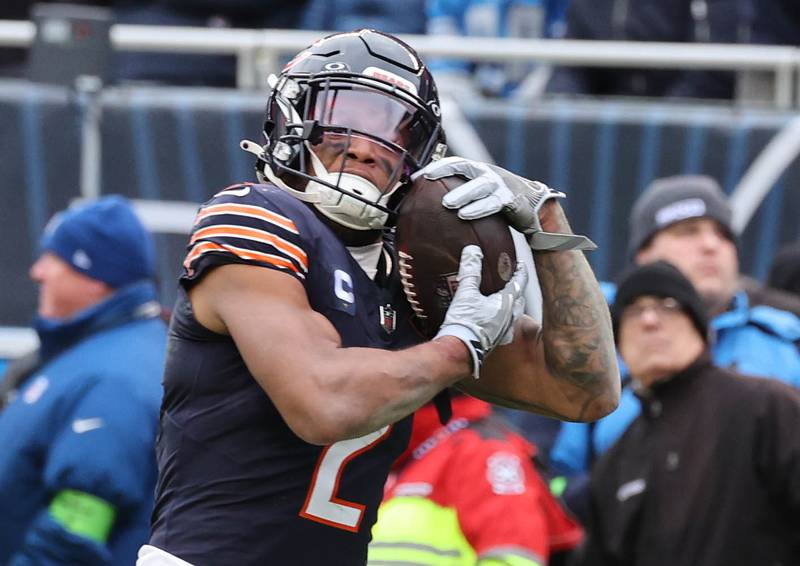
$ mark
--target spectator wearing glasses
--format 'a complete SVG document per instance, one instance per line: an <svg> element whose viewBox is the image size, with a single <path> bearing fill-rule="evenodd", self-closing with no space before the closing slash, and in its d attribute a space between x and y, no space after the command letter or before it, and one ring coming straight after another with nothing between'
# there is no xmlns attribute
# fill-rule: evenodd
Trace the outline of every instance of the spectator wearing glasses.
<svg viewBox="0 0 800 566"><path fill-rule="evenodd" d="M598 461L591 475L588 539L572 565L614 565L649 566L663 565L800 564L800 435L800 392L776 380L748 377L714 366L710 357L707 311L691 284L675 267L663 261L635 268L622 282L612 312L618 349L632 377L632 386L644 409L619 440Z"/></svg>

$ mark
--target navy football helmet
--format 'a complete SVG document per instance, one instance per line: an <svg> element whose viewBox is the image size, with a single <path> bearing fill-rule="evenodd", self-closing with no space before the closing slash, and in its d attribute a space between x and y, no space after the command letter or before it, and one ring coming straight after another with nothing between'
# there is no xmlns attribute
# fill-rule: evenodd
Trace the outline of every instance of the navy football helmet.
<svg viewBox="0 0 800 566"><path fill-rule="evenodd" d="M304 201L311 203L326 217L346 227L357 230L373 230L383 228L392 212L391 197L408 182L410 175L434 159L444 156L446 148L438 96L433 78L414 50L400 40L378 31L364 29L353 32L334 34L319 40L292 59L278 76L271 76L264 129L265 145L243 140L242 148L258 156L256 171L261 182L268 181ZM383 167L379 186L355 164L356 145L368 143L377 163Z"/></svg>

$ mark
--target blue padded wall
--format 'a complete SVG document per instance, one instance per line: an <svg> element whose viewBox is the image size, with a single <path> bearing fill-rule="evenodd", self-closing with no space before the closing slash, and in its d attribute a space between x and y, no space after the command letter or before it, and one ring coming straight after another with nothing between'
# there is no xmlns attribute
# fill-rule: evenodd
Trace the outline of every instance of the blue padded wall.
<svg viewBox="0 0 800 566"><path fill-rule="evenodd" d="M32 259L37 255L38 238L50 216L56 211L64 207L78 191L80 131L79 127L80 105L75 97L62 88L40 86L21 81L4 81L0 86L0 236L5 243L0 249L0 325L26 323L35 309L36 291L26 274Z"/></svg>
<svg viewBox="0 0 800 566"><path fill-rule="evenodd" d="M626 266L627 218L633 200L654 177L683 173L706 173L716 177L729 193L757 154L793 115L772 111L644 103L553 100L526 107L501 102L463 108L499 164L530 178L538 178L564 190L570 195L565 203L574 229L590 235L601 247L588 255L600 278L612 278ZM253 179L252 159L237 147L242 137L259 141L265 100L261 94L227 90L129 87L110 89L102 93L102 191L137 198L201 202L230 183ZM27 281L27 269L35 254L35 241L49 216L79 194L80 134L81 102L64 89L8 81L0 82L0 227L4 241L13 243L0 251L0 325L25 325L35 306L35 287ZM776 186L741 239L742 270L758 277L764 276L778 244L799 237L800 191L793 190L800 180L800 166L794 164ZM171 304L185 240L181 235L158 235L160 282L164 304Z"/></svg>

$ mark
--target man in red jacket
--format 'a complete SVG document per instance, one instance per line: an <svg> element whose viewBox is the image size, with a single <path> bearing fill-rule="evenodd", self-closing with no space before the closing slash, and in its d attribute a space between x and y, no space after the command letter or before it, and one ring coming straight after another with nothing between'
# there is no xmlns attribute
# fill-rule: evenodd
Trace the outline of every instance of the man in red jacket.
<svg viewBox="0 0 800 566"><path fill-rule="evenodd" d="M435 407L429 403L415 414L412 436L408 451L398 461L373 531L373 540L369 548L369 564L408 563L439 566L484 565L545 566L553 553L572 549L582 538L582 528L563 510L534 465L535 447L513 431L498 417L493 415L491 405L470 397L460 396L453 399L453 417L444 427L439 423Z"/></svg>

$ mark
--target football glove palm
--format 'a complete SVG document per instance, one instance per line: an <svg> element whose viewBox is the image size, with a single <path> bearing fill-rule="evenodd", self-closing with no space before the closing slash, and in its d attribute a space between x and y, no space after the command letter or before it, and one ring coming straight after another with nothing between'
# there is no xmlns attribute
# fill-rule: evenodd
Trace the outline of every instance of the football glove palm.
<svg viewBox="0 0 800 566"><path fill-rule="evenodd" d="M497 345L508 343L513 339L513 327L516 320L522 313L524 305L522 294L527 282L527 270L520 264L512 278L503 289L488 296L481 294L480 287L483 254L479 246L470 245L463 248L457 277L458 287L447 311L442 325L435 338L446 336L453 336L463 341L469 350L473 364L473 377L477 379L484 359Z"/></svg>

